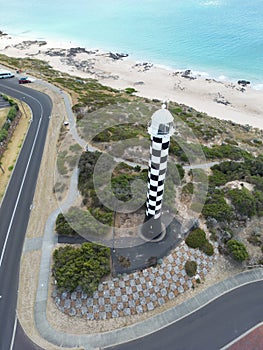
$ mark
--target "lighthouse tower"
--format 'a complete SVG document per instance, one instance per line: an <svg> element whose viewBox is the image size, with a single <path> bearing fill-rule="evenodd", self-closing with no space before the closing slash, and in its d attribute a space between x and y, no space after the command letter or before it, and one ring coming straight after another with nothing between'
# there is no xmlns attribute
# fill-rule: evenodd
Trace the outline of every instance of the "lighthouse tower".
<svg viewBox="0 0 263 350"><path fill-rule="evenodd" d="M164 189L164 185L166 173L170 139L171 135L174 133L173 122L173 116L166 108L166 104L162 104L162 109L157 110L152 116L151 122L148 128L148 132L151 137L150 155L148 175L148 185L146 207L146 215L142 230L143 236L148 240L158 239L162 235L161 212Z"/></svg>

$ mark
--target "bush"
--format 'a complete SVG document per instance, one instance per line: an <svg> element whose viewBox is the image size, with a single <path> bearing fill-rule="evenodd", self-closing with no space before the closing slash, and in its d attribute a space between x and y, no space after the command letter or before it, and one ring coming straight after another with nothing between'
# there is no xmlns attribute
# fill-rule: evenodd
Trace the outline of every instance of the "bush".
<svg viewBox="0 0 263 350"><path fill-rule="evenodd" d="M207 240L205 232L202 229L198 228L194 230L188 235L188 236L185 241L188 246L192 248L198 248L206 254L210 256L213 255L214 251L212 244Z"/></svg>
<svg viewBox="0 0 263 350"><path fill-rule="evenodd" d="M214 145L210 148L206 146L203 146L203 151L206 157L206 158L213 159L220 159L227 158L233 160L237 160L248 159L252 156L251 155L250 153L235 146L228 144L224 144L220 145Z"/></svg>
<svg viewBox="0 0 263 350"><path fill-rule="evenodd" d="M228 191L227 195L230 199L237 213L243 217L251 217L256 214L256 205L254 196L245 188L240 189L242 190L237 189L233 189Z"/></svg>
<svg viewBox="0 0 263 350"><path fill-rule="evenodd" d="M189 277L193 277L196 273L197 269L197 263L194 261L188 260L187 262L186 260L185 266L185 270L186 272Z"/></svg>
<svg viewBox="0 0 263 350"><path fill-rule="evenodd" d="M198 228L194 230L187 236L186 241L185 241L188 246L192 248L199 248L204 245L207 240L206 239L206 235L204 231L202 229Z"/></svg>
<svg viewBox="0 0 263 350"><path fill-rule="evenodd" d="M246 246L242 243L236 240L232 239L227 242L227 248L230 254L236 261L240 261L241 262L247 259L248 259L249 255L247 251Z"/></svg>
<svg viewBox="0 0 263 350"><path fill-rule="evenodd" d="M69 224L62 213L60 213L57 217L56 221L56 225L55 230L58 234L63 235L67 235L72 236L77 235L77 233Z"/></svg>
<svg viewBox="0 0 263 350"><path fill-rule="evenodd" d="M129 87L124 90L125 92L125 93L132 95L130 94L132 94L136 92L137 92L137 90L133 88Z"/></svg>
<svg viewBox="0 0 263 350"><path fill-rule="evenodd" d="M0 130L0 142L4 141L7 137L8 136L8 132L4 129Z"/></svg>
<svg viewBox="0 0 263 350"><path fill-rule="evenodd" d="M110 273L110 249L107 247L92 243L83 243L80 248L76 248L69 246L61 247L55 250L53 254L54 263L52 269L52 273L57 282L58 289L62 291L67 290L73 292L79 285L83 291L90 295L97 289L102 277Z"/></svg>
<svg viewBox="0 0 263 350"><path fill-rule="evenodd" d="M206 254L209 256L212 256L214 253L213 245L209 242L207 241L203 246L201 250Z"/></svg>
<svg viewBox="0 0 263 350"><path fill-rule="evenodd" d="M202 213L206 219L209 218L213 218L220 222L224 222L225 221L230 222L233 218L233 214L234 214L233 210L227 203L224 197L224 194L220 191L215 191L215 192L209 195L203 208Z"/></svg>

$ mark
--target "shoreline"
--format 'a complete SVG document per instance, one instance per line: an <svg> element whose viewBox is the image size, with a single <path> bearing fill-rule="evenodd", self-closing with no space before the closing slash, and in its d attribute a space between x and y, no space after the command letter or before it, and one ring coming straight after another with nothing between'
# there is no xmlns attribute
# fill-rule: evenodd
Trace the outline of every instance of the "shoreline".
<svg viewBox="0 0 263 350"><path fill-rule="evenodd" d="M173 101L194 108L199 111L220 119L230 120L236 123L244 125L248 124L263 130L263 90L257 90L248 85L244 86L229 81L217 80L197 72L173 70L165 66L145 61L140 62L131 60L129 56L107 52L97 49L92 49L81 47L70 41L58 41L33 39L31 34L27 39L26 35L18 36L11 36L7 34L0 36L0 53L10 57L34 58L46 61L55 69L80 78L95 78L102 84L117 89L134 88L138 96L154 99Z"/></svg>

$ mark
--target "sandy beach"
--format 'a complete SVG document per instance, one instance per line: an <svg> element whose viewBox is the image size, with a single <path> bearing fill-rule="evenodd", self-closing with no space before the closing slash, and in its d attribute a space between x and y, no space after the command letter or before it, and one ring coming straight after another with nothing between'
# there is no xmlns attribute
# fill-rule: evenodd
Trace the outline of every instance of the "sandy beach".
<svg viewBox="0 0 263 350"><path fill-rule="evenodd" d="M192 72L190 66L188 71L178 71L159 66L146 61L136 62L127 57L123 58L121 54L105 52L98 49L81 48L70 42L38 41L31 38L2 35L0 39L0 53L12 57L30 57L45 60L55 69L82 78L95 78L102 84L119 89L134 87L137 95L155 99L175 101L192 107L211 116L226 120L230 120L243 125L248 124L263 130L263 90L253 90L253 82L244 86L234 82L221 81ZM241 81L246 77L240 77Z"/></svg>

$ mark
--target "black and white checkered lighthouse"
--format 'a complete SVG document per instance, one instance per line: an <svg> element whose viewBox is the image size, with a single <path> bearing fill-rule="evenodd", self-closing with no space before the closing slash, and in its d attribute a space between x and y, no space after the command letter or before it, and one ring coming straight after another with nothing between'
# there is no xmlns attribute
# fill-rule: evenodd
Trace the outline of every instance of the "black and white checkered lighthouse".
<svg viewBox="0 0 263 350"><path fill-rule="evenodd" d="M152 240L160 238L162 234L161 212L164 189L165 178L166 174L168 157L170 138L174 132L173 123L173 116L166 108L166 104L163 104L161 109L157 110L152 116L151 122L148 128L148 132L151 136L150 158L149 162L148 181L148 186L146 206L146 214L142 232L143 236L147 239Z"/></svg>

